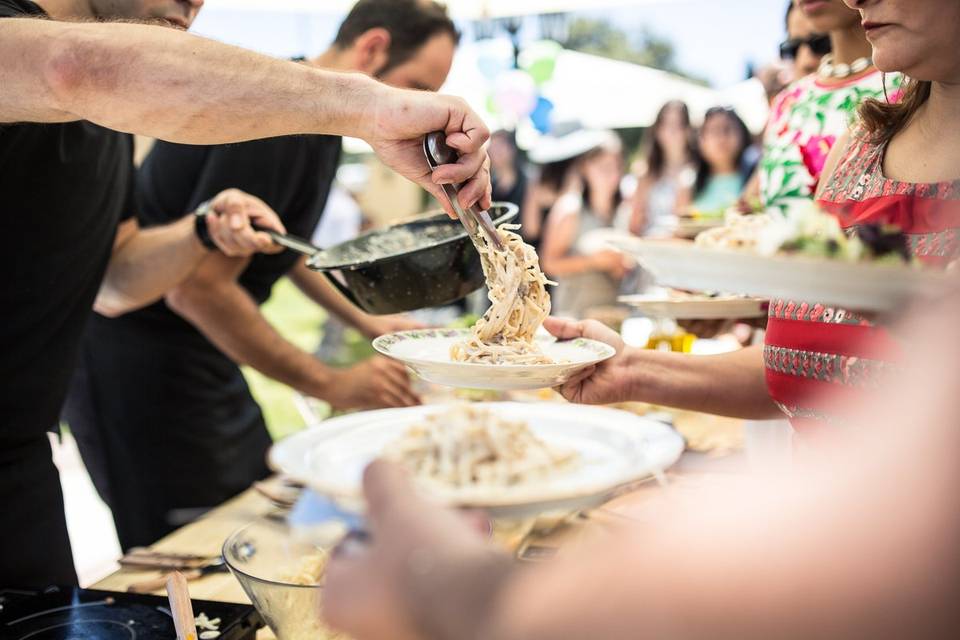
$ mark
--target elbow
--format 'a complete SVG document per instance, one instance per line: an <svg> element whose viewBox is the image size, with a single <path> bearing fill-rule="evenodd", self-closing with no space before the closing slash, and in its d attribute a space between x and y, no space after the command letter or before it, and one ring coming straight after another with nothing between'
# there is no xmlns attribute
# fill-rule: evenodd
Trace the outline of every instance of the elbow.
<svg viewBox="0 0 960 640"><path fill-rule="evenodd" d="M191 308L195 307L197 298L197 292L195 288L185 283L167 292L164 297L164 301L171 310L181 316L185 316Z"/></svg>
<svg viewBox="0 0 960 640"><path fill-rule="evenodd" d="M200 280L188 280L164 293L163 299L166 305L176 314L189 321L196 320L207 316L221 306L224 292L212 282Z"/></svg>
<svg viewBox="0 0 960 640"><path fill-rule="evenodd" d="M63 31L52 44L43 66L43 74L45 82L58 107L67 112L73 112L71 107L79 97L115 75L114 69L115 65L110 62L103 47L102 39L85 32L80 28L71 28Z"/></svg>
<svg viewBox="0 0 960 640"><path fill-rule="evenodd" d="M119 295L105 288L100 291L94 305L94 311L99 314L108 318L116 318L136 309L137 305Z"/></svg>

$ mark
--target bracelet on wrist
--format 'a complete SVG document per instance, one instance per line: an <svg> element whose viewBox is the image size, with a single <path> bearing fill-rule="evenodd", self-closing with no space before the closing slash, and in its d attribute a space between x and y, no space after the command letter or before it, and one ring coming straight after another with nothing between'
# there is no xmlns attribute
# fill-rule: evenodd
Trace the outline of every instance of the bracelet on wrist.
<svg viewBox="0 0 960 640"><path fill-rule="evenodd" d="M217 250L217 246L210 235L206 217L212 212L211 201L206 201L197 207L194 213L194 228L195 234L203 246L209 250Z"/></svg>

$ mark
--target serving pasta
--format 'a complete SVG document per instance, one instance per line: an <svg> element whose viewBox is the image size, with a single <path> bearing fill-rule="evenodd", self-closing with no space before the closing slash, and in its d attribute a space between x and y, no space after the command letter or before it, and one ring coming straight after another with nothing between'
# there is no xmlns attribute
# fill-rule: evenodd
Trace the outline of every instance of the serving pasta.
<svg viewBox="0 0 960 640"><path fill-rule="evenodd" d="M560 451L543 442L521 421L503 420L490 411L467 405L459 405L446 412L429 415L423 424L412 426L401 439L388 446L383 453L384 458L397 462L405 467L419 479L455 488L485 487L490 488L504 488L539 480L570 469L579 460L576 452Z"/></svg>
<svg viewBox="0 0 960 640"><path fill-rule="evenodd" d="M497 230L505 247L503 252L485 244L480 250L491 306L484 315L474 326L470 338L451 347L451 359L460 362L527 365L552 363L535 342L534 335L550 312L551 306L546 284L552 284L541 271L536 251L514 232L520 225L503 225Z"/></svg>
<svg viewBox="0 0 960 640"><path fill-rule="evenodd" d="M329 552L318 548L315 552L303 557L298 564L294 571L283 577L286 583L301 586L315 586L321 584L329 557Z"/></svg>

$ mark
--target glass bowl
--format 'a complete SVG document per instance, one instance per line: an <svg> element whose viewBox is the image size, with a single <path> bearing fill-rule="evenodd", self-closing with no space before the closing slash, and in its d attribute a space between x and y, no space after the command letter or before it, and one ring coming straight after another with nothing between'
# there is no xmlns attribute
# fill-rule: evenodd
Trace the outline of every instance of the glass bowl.
<svg viewBox="0 0 960 640"><path fill-rule="evenodd" d="M255 521L234 532L224 543L223 554L226 564L266 623L279 640L332 640L344 637L325 628L321 615L322 578L329 547L324 548L295 535L281 516L269 516Z"/></svg>

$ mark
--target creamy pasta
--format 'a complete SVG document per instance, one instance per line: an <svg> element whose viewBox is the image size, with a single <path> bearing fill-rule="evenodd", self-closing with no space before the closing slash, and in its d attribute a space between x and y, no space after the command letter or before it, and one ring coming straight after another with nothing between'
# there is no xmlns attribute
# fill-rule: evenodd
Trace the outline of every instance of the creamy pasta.
<svg viewBox="0 0 960 640"><path fill-rule="evenodd" d="M387 447L382 456L404 466L420 479L455 488L480 487L504 488L538 480L568 469L578 461L577 453L557 450L540 440L523 421L512 421L497 417L493 412L468 405L459 405L446 412L430 415L423 423L411 427L402 438Z"/></svg>
<svg viewBox="0 0 960 640"><path fill-rule="evenodd" d="M771 224L771 217L766 214L757 214L753 215L741 215L728 217L725 225L704 231L697 235L695 241L697 246L713 249L725 249L756 250L761 238L761 233Z"/></svg>
<svg viewBox="0 0 960 640"><path fill-rule="evenodd" d="M294 571L283 578L286 583L301 586L314 586L319 585L322 581L329 556L329 552L317 548L316 552L310 554L302 558Z"/></svg>
<svg viewBox="0 0 960 640"><path fill-rule="evenodd" d="M536 251L514 232L520 225L503 225L497 230L506 249L502 252L486 244L480 251L491 306L480 320L474 325L471 336L465 341L451 347L451 359L461 362L500 364L549 364L553 361L544 354L534 340L534 334L549 314L551 307L546 285L551 283L541 271Z"/></svg>

